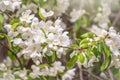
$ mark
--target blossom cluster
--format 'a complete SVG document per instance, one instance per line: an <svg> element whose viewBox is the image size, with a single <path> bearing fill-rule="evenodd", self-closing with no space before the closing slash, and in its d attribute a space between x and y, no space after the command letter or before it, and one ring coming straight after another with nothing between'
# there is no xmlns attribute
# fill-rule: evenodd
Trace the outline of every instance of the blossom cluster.
<svg viewBox="0 0 120 80"><path fill-rule="evenodd" d="M0 0L0 51L0 55L7 54L7 57L1 61L0 66L0 80L44 80L73 80L81 76L81 74L85 75L87 74L80 73L86 71L85 69L94 70L94 63L99 63L102 71L108 68L113 68L120 69L120 57L119 59L120 53L120 35L115 29L115 25L113 25L110 18L115 9L111 7L112 2L113 0L98 0L96 1L100 2L95 5L96 0L41 0ZM2 39L4 42L4 38L8 39L7 46L1 41ZM2 53L4 52L1 48L5 47L8 53ZM114 0L115 2L113 5L116 6L118 5L118 0ZM100 75L105 75L103 71ZM84 31L89 33L83 34ZM76 75L79 71L80 75Z"/></svg>

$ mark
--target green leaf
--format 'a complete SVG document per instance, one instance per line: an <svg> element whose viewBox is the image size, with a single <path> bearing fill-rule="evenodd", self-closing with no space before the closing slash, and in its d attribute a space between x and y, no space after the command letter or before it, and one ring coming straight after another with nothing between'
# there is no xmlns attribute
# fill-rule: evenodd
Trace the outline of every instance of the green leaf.
<svg viewBox="0 0 120 80"><path fill-rule="evenodd" d="M6 35L6 39L7 37L9 47L11 48L11 42L12 38L10 36Z"/></svg>
<svg viewBox="0 0 120 80"><path fill-rule="evenodd" d="M101 71L103 71L108 68L111 62L111 56L109 56L109 57L105 59L100 68Z"/></svg>
<svg viewBox="0 0 120 80"><path fill-rule="evenodd" d="M89 33L86 33L80 36L83 38L91 38L95 36L96 35L92 32L87 32Z"/></svg>
<svg viewBox="0 0 120 80"><path fill-rule="evenodd" d="M81 39L78 38L77 41L79 44L81 41Z"/></svg>
<svg viewBox="0 0 120 80"><path fill-rule="evenodd" d="M100 70L103 71L110 65L111 61L111 53L109 48L104 42L103 44L103 49L104 53L103 58L104 56L104 61L101 66Z"/></svg>
<svg viewBox="0 0 120 80"><path fill-rule="evenodd" d="M103 47L102 43L98 43L97 46L98 51L101 53L103 51Z"/></svg>
<svg viewBox="0 0 120 80"><path fill-rule="evenodd" d="M6 38L5 37L5 35L1 33L0 34L0 39Z"/></svg>
<svg viewBox="0 0 120 80"><path fill-rule="evenodd" d="M73 67L77 60L77 56L75 54L67 63L67 68L69 69Z"/></svg>
<svg viewBox="0 0 120 80"><path fill-rule="evenodd" d="M81 52L78 56L78 59L80 63L84 63L85 59L85 57Z"/></svg>
<svg viewBox="0 0 120 80"><path fill-rule="evenodd" d="M10 20L10 24L14 25L12 24L16 23L19 23L20 22L18 18L13 18L15 19Z"/></svg>
<svg viewBox="0 0 120 80"><path fill-rule="evenodd" d="M106 57L109 57L111 54L109 47L104 43L103 45L103 49Z"/></svg>
<svg viewBox="0 0 120 80"><path fill-rule="evenodd" d="M0 14L0 32L2 29L2 25L4 21L4 18L2 14Z"/></svg>
<svg viewBox="0 0 120 80"><path fill-rule="evenodd" d="M97 48L94 47L92 51L93 51L93 52L96 57L100 56L100 53Z"/></svg>
<svg viewBox="0 0 120 80"><path fill-rule="evenodd" d="M16 58L11 52L8 52L8 55L13 62Z"/></svg>
<svg viewBox="0 0 120 80"><path fill-rule="evenodd" d="M80 19L75 22L76 31L78 31L82 24Z"/></svg>
<svg viewBox="0 0 120 80"><path fill-rule="evenodd" d="M12 29L16 29L16 27L21 23L17 22L19 23L15 23L12 25Z"/></svg>
<svg viewBox="0 0 120 80"><path fill-rule="evenodd" d="M46 63L44 64L40 64L39 67L41 68L45 68L43 67L50 66Z"/></svg>
<svg viewBox="0 0 120 80"><path fill-rule="evenodd" d="M0 14L0 23L3 23L4 22L4 18L2 14Z"/></svg>
<svg viewBox="0 0 120 80"><path fill-rule="evenodd" d="M44 76L42 76L42 79L45 80L49 80Z"/></svg>
<svg viewBox="0 0 120 80"><path fill-rule="evenodd" d="M57 58L56 53L57 52L53 51L52 58L52 62L54 62L56 58Z"/></svg>
<svg viewBox="0 0 120 80"><path fill-rule="evenodd" d="M84 38L86 39L81 40L80 44L86 43L90 42L88 40L88 38Z"/></svg>
<svg viewBox="0 0 120 80"><path fill-rule="evenodd" d="M77 48L79 46L76 44L71 44L71 48Z"/></svg>
<svg viewBox="0 0 120 80"><path fill-rule="evenodd" d="M82 17L75 22L76 31L79 31L80 27L83 26L87 26L88 24L88 18L85 16Z"/></svg>
<svg viewBox="0 0 120 80"><path fill-rule="evenodd" d="M84 43L85 44L81 44L80 47L83 48L87 48L88 46L88 44Z"/></svg>
<svg viewBox="0 0 120 80"><path fill-rule="evenodd" d="M22 69L19 67L14 67L13 69L14 71L18 71Z"/></svg>
<svg viewBox="0 0 120 80"><path fill-rule="evenodd" d="M91 47L87 49L86 52L86 57L89 59L93 58L91 57L94 56L93 51L92 53Z"/></svg>

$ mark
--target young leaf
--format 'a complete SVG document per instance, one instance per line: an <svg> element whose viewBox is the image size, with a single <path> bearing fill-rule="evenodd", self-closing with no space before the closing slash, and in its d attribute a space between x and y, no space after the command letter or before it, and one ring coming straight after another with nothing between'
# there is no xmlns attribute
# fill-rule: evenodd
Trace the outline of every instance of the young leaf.
<svg viewBox="0 0 120 80"><path fill-rule="evenodd" d="M111 54L109 47L104 43L103 45L103 49L106 57L109 57Z"/></svg>
<svg viewBox="0 0 120 80"><path fill-rule="evenodd" d="M84 63L85 59L85 57L81 52L78 56L78 59L80 63Z"/></svg>
<svg viewBox="0 0 120 80"><path fill-rule="evenodd" d="M80 36L83 38L90 38L96 35L92 32L87 32L89 33L86 33Z"/></svg>
<svg viewBox="0 0 120 80"><path fill-rule="evenodd" d="M98 43L97 46L98 51L101 53L103 49L102 43Z"/></svg>
<svg viewBox="0 0 120 80"><path fill-rule="evenodd" d="M111 62L111 56L109 56L109 57L105 59L105 60L102 64L100 68L101 71L105 71L103 70L107 69Z"/></svg>
<svg viewBox="0 0 120 80"><path fill-rule="evenodd" d="M14 29L21 23L17 22L19 23L14 23L12 26L13 30Z"/></svg>
<svg viewBox="0 0 120 80"><path fill-rule="evenodd" d="M57 56L56 57L56 53L57 52L53 51L52 58L52 62L54 62Z"/></svg>
<svg viewBox="0 0 120 80"><path fill-rule="evenodd" d="M0 39L1 39L5 38L4 34L0 33Z"/></svg>
<svg viewBox="0 0 120 80"><path fill-rule="evenodd" d="M93 50L93 52L96 57L100 56L100 53L97 48L94 47Z"/></svg>
<svg viewBox="0 0 120 80"><path fill-rule="evenodd" d="M0 14L0 32L2 29L2 25L4 21L4 18L2 14Z"/></svg>
<svg viewBox="0 0 120 80"><path fill-rule="evenodd" d="M67 66L68 70L69 69L73 67L77 60L77 56L75 55L68 61Z"/></svg>
<svg viewBox="0 0 120 80"><path fill-rule="evenodd" d="M80 44L88 43L89 42L87 38L86 38L82 40L81 40Z"/></svg>

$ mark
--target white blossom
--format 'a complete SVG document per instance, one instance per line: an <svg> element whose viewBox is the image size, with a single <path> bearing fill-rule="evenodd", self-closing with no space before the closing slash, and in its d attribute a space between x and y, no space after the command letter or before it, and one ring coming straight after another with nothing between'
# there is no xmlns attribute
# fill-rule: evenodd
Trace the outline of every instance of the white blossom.
<svg viewBox="0 0 120 80"><path fill-rule="evenodd" d="M71 19L70 20L71 22L75 22L76 21L85 14L85 10L79 10L73 9L71 13L70 14Z"/></svg>
<svg viewBox="0 0 120 80"><path fill-rule="evenodd" d="M28 80L27 75L27 70L25 68L22 70L14 72L14 74L19 76L20 77L25 80Z"/></svg>
<svg viewBox="0 0 120 80"><path fill-rule="evenodd" d="M17 1L13 0L1 0L0 3L0 10L4 12L5 10L9 10L13 12L16 10L14 9L19 9L21 2L20 0L15 0Z"/></svg>
<svg viewBox="0 0 120 80"><path fill-rule="evenodd" d="M69 70L62 76L62 80L72 80L75 75L75 69L71 69Z"/></svg>
<svg viewBox="0 0 120 80"><path fill-rule="evenodd" d="M46 12L45 9L41 8L40 9L41 14L46 18L47 17L53 16L52 15L55 13L52 11Z"/></svg>
<svg viewBox="0 0 120 80"><path fill-rule="evenodd" d="M20 17L20 21L24 23L24 22L29 23L31 22L34 17L34 14L31 14L31 10L26 10L26 11L22 13L22 17Z"/></svg>

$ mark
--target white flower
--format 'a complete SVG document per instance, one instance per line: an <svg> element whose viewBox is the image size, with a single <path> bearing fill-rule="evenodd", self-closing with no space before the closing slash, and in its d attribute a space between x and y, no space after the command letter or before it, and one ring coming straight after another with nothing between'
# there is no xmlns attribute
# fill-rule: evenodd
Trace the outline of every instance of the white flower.
<svg viewBox="0 0 120 80"><path fill-rule="evenodd" d="M8 58L4 59L3 63L7 64L6 65L6 66L10 66L8 67L12 66L12 59L11 61L10 57L6 57Z"/></svg>
<svg viewBox="0 0 120 80"><path fill-rule="evenodd" d="M27 70L25 68L22 70L14 72L14 74L19 76L20 77L25 80L28 80L27 75Z"/></svg>
<svg viewBox="0 0 120 80"><path fill-rule="evenodd" d="M54 7L53 10L55 13L55 15L59 15L59 16L63 13L65 13L69 6L69 0L56 0L56 5L58 5Z"/></svg>
<svg viewBox="0 0 120 80"><path fill-rule="evenodd" d="M32 32L31 28L23 28L22 31L22 38L24 39L28 39L28 38L33 36L33 32Z"/></svg>
<svg viewBox="0 0 120 80"><path fill-rule="evenodd" d="M75 74L75 69L71 69L69 70L62 76L62 80L72 80L74 78Z"/></svg>
<svg viewBox="0 0 120 80"><path fill-rule="evenodd" d="M50 27L52 26L53 22L50 20L46 22L42 21L40 21L40 26L39 27L44 30L46 35L48 35L48 34L50 31Z"/></svg>
<svg viewBox="0 0 120 80"><path fill-rule="evenodd" d="M56 38L54 34L52 33L51 32L48 36L48 45L51 49L54 45L55 43L55 38Z"/></svg>
<svg viewBox="0 0 120 80"><path fill-rule="evenodd" d="M40 68L34 65L32 65L31 69L32 67L32 72L30 74L31 77L34 78L38 77L40 73Z"/></svg>
<svg viewBox="0 0 120 80"><path fill-rule="evenodd" d="M15 80L15 78L13 74L12 75L12 71L8 70L8 71L3 73L3 79L6 80Z"/></svg>
<svg viewBox="0 0 120 80"><path fill-rule="evenodd" d="M45 9L41 8L40 9L41 14L46 18L47 17L53 16L52 15L55 13L52 11L46 12Z"/></svg>
<svg viewBox="0 0 120 80"><path fill-rule="evenodd" d="M118 45L117 42L115 42L110 39L105 39L106 44L110 47L111 52L116 56L120 55L119 48L117 45Z"/></svg>
<svg viewBox="0 0 120 80"><path fill-rule="evenodd" d="M94 61L95 62L98 62L99 61L98 58L95 57L95 56L91 56L93 57L88 61L87 67L89 67L93 66Z"/></svg>
<svg viewBox="0 0 120 80"><path fill-rule="evenodd" d="M20 17L20 21L23 22L23 23L26 22L26 23L30 23L34 17L34 14L31 14L31 10L26 10L25 12L22 13L22 17ZM31 15L30 14L31 14Z"/></svg>
<svg viewBox="0 0 120 80"><path fill-rule="evenodd" d="M104 37L109 33L105 30L100 28L95 25L93 25L91 29L91 31L95 33L98 37L102 38L106 38Z"/></svg>
<svg viewBox="0 0 120 80"><path fill-rule="evenodd" d="M107 23L103 23L98 25L103 29L107 30L109 26L108 25Z"/></svg>
<svg viewBox="0 0 120 80"><path fill-rule="evenodd" d="M101 72L100 75L102 78L107 79L107 77L105 73L103 72Z"/></svg>
<svg viewBox="0 0 120 80"><path fill-rule="evenodd" d="M46 65L45 68L43 68L41 69L39 74L45 76L49 75L49 69Z"/></svg>
<svg viewBox="0 0 120 80"><path fill-rule="evenodd" d="M39 30L41 28L39 27L40 25L38 18L34 17L31 24L31 29L35 31L35 30Z"/></svg>
<svg viewBox="0 0 120 80"><path fill-rule="evenodd" d="M32 3L28 4L26 7L26 9L29 9L35 13L37 13L37 10L38 6L36 4Z"/></svg>
<svg viewBox="0 0 120 80"><path fill-rule="evenodd" d="M13 45L20 45L22 43L22 39L20 38L16 38L13 40L11 41L15 44Z"/></svg>
<svg viewBox="0 0 120 80"><path fill-rule="evenodd" d="M108 17L106 15L99 13L98 12L94 20L95 22L99 22L99 24L108 23L110 22Z"/></svg>
<svg viewBox="0 0 120 80"><path fill-rule="evenodd" d="M65 68L66 67L62 66L62 63L60 61L56 61L52 64L54 69L59 72L64 72Z"/></svg>
<svg viewBox="0 0 120 80"><path fill-rule="evenodd" d="M54 78L57 74L57 70L53 67L52 66L49 70L49 76L54 76Z"/></svg>
<svg viewBox="0 0 120 80"><path fill-rule="evenodd" d="M117 33L112 26L111 28L110 26L109 30L109 34L110 38L115 39L120 38L120 35L118 34Z"/></svg>
<svg viewBox="0 0 120 80"><path fill-rule="evenodd" d="M7 24L5 25L4 26L4 27L8 32L12 30L12 26L13 25Z"/></svg>
<svg viewBox="0 0 120 80"><path fill-rule="evenodd" d="M60 34L63 30L61 27L57 26L50 26L49 29L49 31L55 34Z"/></svg>
<svg viewBox="0 0 120 80"><path fill-rule="evenodd" d="M120 58L119 60L117 56L114 60L114 57L111 62L111 66L115 66L115 68L120 68Z"/></svg>
<svg viewBox="0 0 120 80"><path fill-rule="evenodd" d="M8 32L8 35L12 37L16 37L19 33L16 31L16 32L12 30Z"/></svg>
<svg viewBox="0 0 120 80"><path fill-rule="evenodd" d="M37 13L37 10L38 6L36 4L33 3L27 4L26 5L22 4L21 7L21 9L20 7L16 14L17 17L23 12L29 9L35 13Z"/></svg>
<svg viewBox="0 0 120 80"><path fill-rule="evenodd" d="M120 35L115 31L113 27L112 26L109 30L108 34L109 38L105 39L106 44L110 47L111 52L116 56L120 55L119 48L120 50Z"/></svg>
<svg viewBox="0 0 120 80"><path fill-rule="evenodd" d="M111 9L109 4L104 2L101 3L102 7L102 13L107 16L109 16L111 13Z"/></svg>
<svg viewBox="0 0 120 80"><path fill-rule="evenodd" d="M19 1L6 0L1 0L0 3L0 10L4 12L5 10L9 10L13 12L16 10L14 9L18 9L20 6L21 2Z"/></svg>
<svg viewBox="0 0 120 80"><path fill-rule="evenodd" d="M46 42L46 39L44 34L41 30L37 30L34 36L33 37L34 40L36 44L40 44Z"/></svg>
<svg viewBox="0 0 120 80"><path fill-rule="evenodd" d="M31 42L31 44L28 44L27 48L23 50L23 54L26 53L32 54L34 52L38 52L42 49L41 48L39 44L35 44Z"/></svg>
<svg viewBox="0 0 120 80"><path fill-rule="evenodd" d="M71 22L75 22L76 21L85 14L85 10L79 10L73 9L71 13L70 14L71 19L70 20Z"/></svg>
<svg viewBox="0 0 120 80"><path fill-rule="evenodd" d="M0 63L0 70L3 71L7 70L7 66L3 63Z"/></svg>
<svg viewBox="0 0 120 80"><path fill-rule="evenodd" d="M64 33L60 35L58 39L59 39L59 45L62 46L69 46L70 44L70 40L68 36L67 37L68 32L64 32Z"/></svg>

